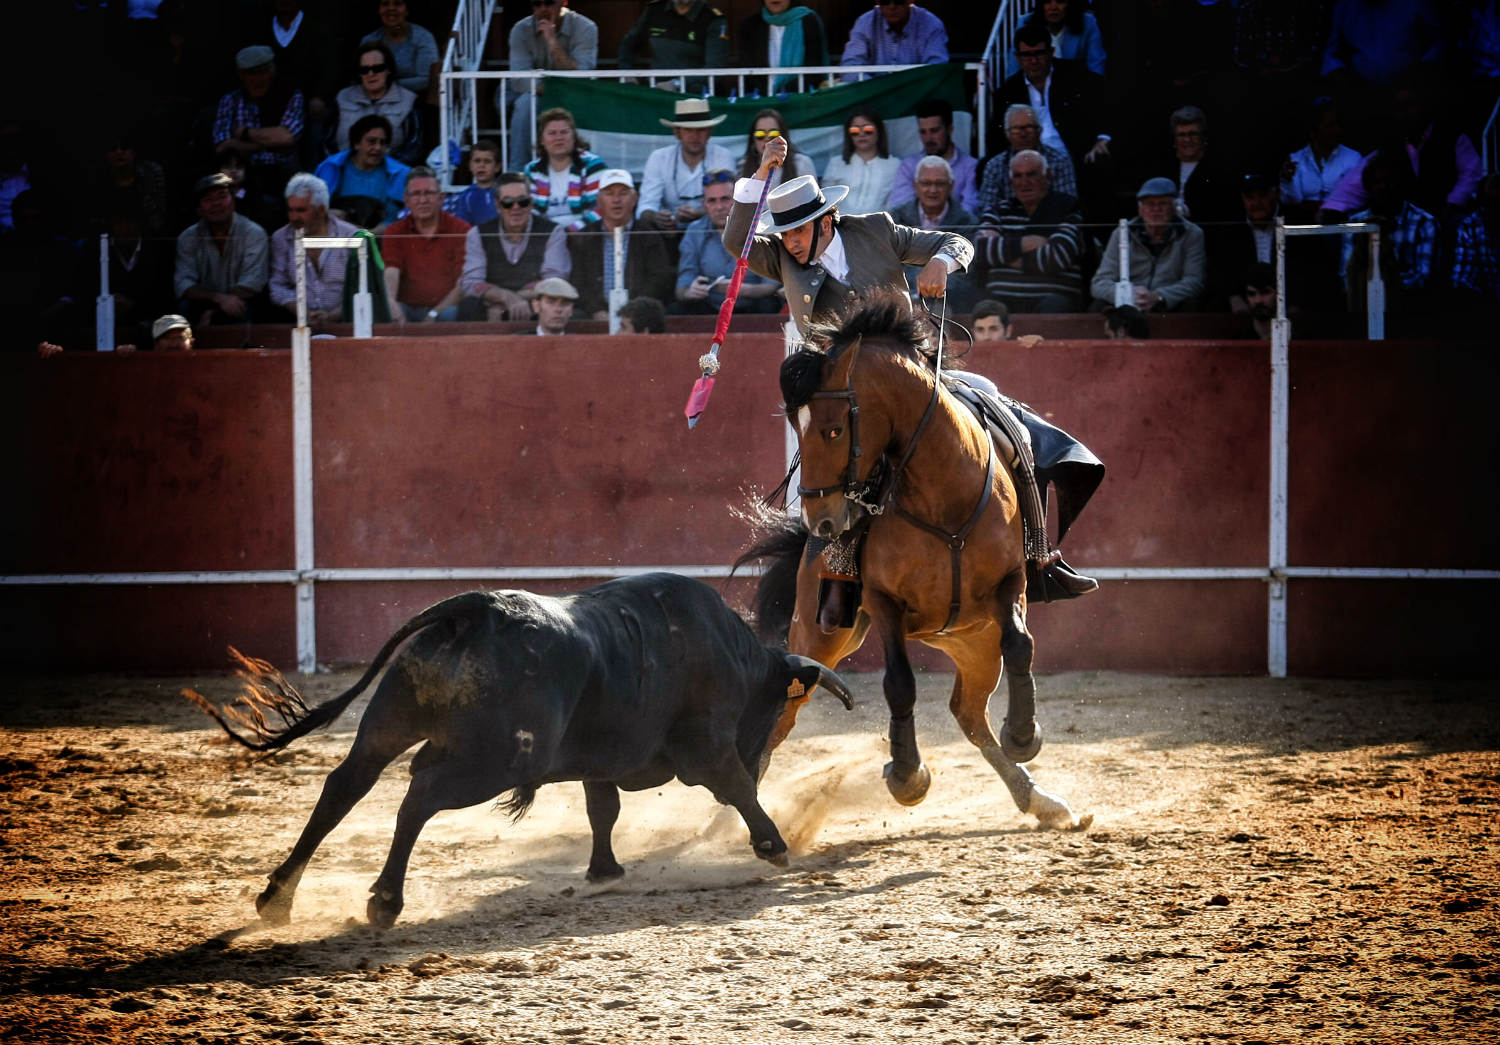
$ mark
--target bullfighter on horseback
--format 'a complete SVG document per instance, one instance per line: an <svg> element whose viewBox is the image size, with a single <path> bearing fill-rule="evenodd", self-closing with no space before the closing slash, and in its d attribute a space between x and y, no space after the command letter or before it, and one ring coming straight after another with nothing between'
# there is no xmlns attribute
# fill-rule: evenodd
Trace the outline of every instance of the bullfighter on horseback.
<svg viewBox="0 0 1500 1045"><path fill-rule="evenodd" d="M944 297L950 272L967 268L975 251L962 235L896 225L886 213L839 215L836 208L849 190L843 186L822 190L812 176L792 179L767 195L768 214L758 226L748 259L751 270L785 285L791 318L801 334L833 319L871 291L905 287L904 265L923 265L917 278L917 291L924 297ZM1027 535L1029 598L1040 601L1073 598L1097 589L1097 581L1074 572L1048 542L1045 520L1045 492L1049 481L1057 488L1060 541L1102 479L1104 466L1086 447L1018 402L1001 396L993 383L980 375L948 370L949 389L974 408L1005 449L1015 476ZM826 541L814 534L810 547L822 548L827 578L818 614L820 623L849 627L857 607L857 539ZM745 243L765 179L786 158L785 138L770 140L754 178L740 179L722 238L731 255L738 255Z"/></svg>

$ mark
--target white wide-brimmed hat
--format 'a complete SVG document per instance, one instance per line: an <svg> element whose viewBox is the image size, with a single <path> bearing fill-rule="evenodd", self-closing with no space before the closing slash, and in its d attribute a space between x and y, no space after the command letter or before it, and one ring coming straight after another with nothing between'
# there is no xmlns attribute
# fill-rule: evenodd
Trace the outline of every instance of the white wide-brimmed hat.
<svg viewBox="0 0 1500 1045"><path fill-rule="evenodd" d="M767 213L761 220L756 232L783 232L800 226L826 213L843 200L850 190L848 186L832 186L826 192L820 188L815 177L811 175L804 175L791 180L770 192L767 199Z"/></svg>
<svg viewBox="0 0 1500 1045"><path fill-rule="evenodd" d="M665 126L687 128L706 128L716 126L728 117L725 113L711 117L708 100L700 98L679 99L674 105L674 118L670 120L662 118L658 121Z"/></svg>

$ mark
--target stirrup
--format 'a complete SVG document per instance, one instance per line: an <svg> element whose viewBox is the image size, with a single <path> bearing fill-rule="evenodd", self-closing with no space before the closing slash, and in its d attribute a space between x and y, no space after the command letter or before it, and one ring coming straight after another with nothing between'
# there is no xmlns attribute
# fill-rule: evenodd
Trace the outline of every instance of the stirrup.
<svg viewBox="0 0 1500 1045"><path fill-rule="evenodd" d="M1075 598L1097 590L1099 585L1097 580L1077 573L1062 558L1060 552L1054 549L1044 560L1027 563L1027 600L1033 602L1049 602Z"/></svg>

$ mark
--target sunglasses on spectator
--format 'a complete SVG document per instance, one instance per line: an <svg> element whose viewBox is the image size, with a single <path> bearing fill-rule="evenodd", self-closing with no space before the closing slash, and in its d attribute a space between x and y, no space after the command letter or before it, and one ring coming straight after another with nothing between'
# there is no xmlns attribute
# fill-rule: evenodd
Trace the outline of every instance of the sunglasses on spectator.
<svg viewBox="0 0 1500 1045"><path fill-rule="evenodd" d="M531 5L533 9L538 8L556 6L558 1L559 0L531 0Z"/></svg>
<svg viewBox="0 0 1500 1045"><path fill-rule="evenodd" d="M907 6L912 0L879 0L879 6Z"/></svg>
<svg viewBox="0 0 1500 1045"><path fill-rule="evenodd" d="M758 129L753 132L754 139L758 141L780 137L782 133L779 129Z"/></svg>
<svg viewBox="0 0 1500 1045"><path fill-rule="evenodd" d="M373 65L363 65L359 66L359 71L361 75L374 75L386 72L388 67L385 63Z"/></svg>
<svg viewBox="0 0 1500 1045"><path fill-rule="evenodd" d="M731 182L735 180L735 174L731 171L721 169L704 174L702 178L702 185L709 186L714 184Z"/></svg>
<svg viewBox="0 0 1500 1045"><path fill-rule="evenodd" d="M1052 51L1049 49L1025 50L1017 49L1016 53L1018 58L1022 59L1047 57L1052 55Z"/></svg>
<svg viewBox="0 0 1500 1045"><path fill-rule="evenodd" d="M865 124L863 125L852 125L848 127L848 133L854 135L863 133L868 134L876 133L877 129L875 125L871 124Z"/></svg>
<svg viewBox="0 0 1500 1045"><path fill-rule="evenodd" d="M507 210L519 207L524 207L528 208L532 206L532 198L529 196L510 198L502 198L497 201L499 207Z"/></svg>

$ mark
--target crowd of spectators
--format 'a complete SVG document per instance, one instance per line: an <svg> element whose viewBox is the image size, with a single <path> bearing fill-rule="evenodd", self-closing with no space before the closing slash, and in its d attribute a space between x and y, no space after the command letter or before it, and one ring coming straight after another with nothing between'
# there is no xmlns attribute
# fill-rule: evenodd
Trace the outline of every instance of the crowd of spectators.
<svg viewBox="0 0 1500 1045"><path fill-rule="evenodd" d="M1041 0L1016 30L992 107L986 156L955 136L953 105L941 99L914 99L900 111L849 111L838 150L819 169L778 107L755 112L741 148L717 139L706 77L662 102L663 140L636 177L593 151L570 113L527 91L501 90L493 100L509 117L509 141L477 140L462 161L467 184L444 197L428 156L437 143L432 79L439 54L433 31L410 21L407 0L245 0L245 26L217 69L186 0L158 0L127 38L155 63L150 148L136 127L111 130L79 189L88 211L63 220L23 120L0 119L0 263L7 302L23 315L19 344L91 344L92 235L107 231L117 343L152 348L161 316L182 317L195 329L289 321L295 310L295 236L374 234L385 265L371 287L378 315L397 323L537 320L540 335L632 305L632 326L656 322L645 300L672 314L716 312L734 263L720 239L735 179L755 173L768 142L781 137L790 148L780 179L809 174L849 190L842 212L888 211L899 224L961 232L977 244L976 262L950 284L950 311L1003 308L1003 328L1016 313L1100 311L1123 333L1159 311L1231 311L1249 332L1268 330L1264 290L1278 216L1290 223L1364 221L1381 226L1379 259L1364 236L1297 238L1287 249L1291 311L1359 311L1371 263L1383 272L1389 310L1421 313L1500 302L1500 180L1481 169L1479 137L1500 93L1500 20L1496 0L1140 0L1118 3ZM947 62L950 40L941 14L908 0L876 2L835 35L812 6L772 0L734 22L708 0L652 0L616 42L566 0L533 0L506 40L511 70L597 69L602 45L621 70L764 67L771 95L795 90L794 68ZM348 253L332 249L305 252L309 318L316 324L349 320ZM785 303L776 285L752 277L740 293L740 311L780 311ZM914 118L921 151L892 155L887 123Z"/></svg>

